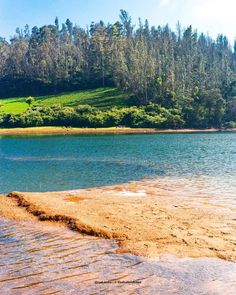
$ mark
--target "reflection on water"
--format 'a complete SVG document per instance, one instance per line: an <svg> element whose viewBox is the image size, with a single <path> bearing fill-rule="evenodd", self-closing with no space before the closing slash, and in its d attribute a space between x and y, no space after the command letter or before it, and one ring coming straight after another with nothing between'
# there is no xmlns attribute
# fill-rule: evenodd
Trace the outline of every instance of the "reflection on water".
<svg viewBox="0 0 236 295"><path fill-rule="evenodd" d="M156 294L179 294L184 295L199 294L223 294L234 295L236 291L236 264L216 259L185 259L165 258L154 261L127 254L115 254L117 246L115 242L84 236L68 231L63 228L51 227L45 227L28 223L17 223L0 218L0 286L1 294Z"/></svg>
<svg viewBox="0 0 236 295"><path fill-rule="evenodd" d="M176 200L178 197L182 203L183 200L188 201L192 204L196 203L205 205L209 203L210 204L219 208L228 209L232 211L236 211L236 174L231 176L234 177L234 181L230 178L219 176L195 176L191 177L187 176L183 177L163 177L147 179L142 180L143 186L149 188L154 187L158 188L159 194L165 196L172 196Z"/></svg>

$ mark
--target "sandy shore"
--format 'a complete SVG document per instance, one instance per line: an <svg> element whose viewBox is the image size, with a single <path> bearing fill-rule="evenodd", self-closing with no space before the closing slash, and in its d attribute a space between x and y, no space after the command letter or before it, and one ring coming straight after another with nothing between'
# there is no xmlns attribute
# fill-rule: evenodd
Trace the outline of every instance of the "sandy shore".
<svg viewBox="0 0 236 295"><path fill-rule="evenodd" d="M74 134L86 134L113 133L129 134L148 133L181 133L204 132L209 132L228 131L232 131L230 132L236 131L236 129L213 129L215 128L209 129L167 129L159 130L161 129L143 128L118 128L114 127L110 128L76 128L54 127L31 127L27 128L20 128L0 129L0 135L39 135Z"/></svg>
<svg viewBox="0 0 236 295"><path fill-rule="evenodd" d="M106 238L117 239L120 247L119 252L128 252L138 255L151 257L171 254L180 257L216 257L236 262L236 212L227 208L220 208L210 203L204 203L185 197L177 196L173 198L173 192L163 185L151 183L147 181L139 181L123 185L64 192L36 193L11 193L7 196L0 196L0 216L17 220L29 220L34 222L47 221L63 224L69 228L87 234Z"/></svg>

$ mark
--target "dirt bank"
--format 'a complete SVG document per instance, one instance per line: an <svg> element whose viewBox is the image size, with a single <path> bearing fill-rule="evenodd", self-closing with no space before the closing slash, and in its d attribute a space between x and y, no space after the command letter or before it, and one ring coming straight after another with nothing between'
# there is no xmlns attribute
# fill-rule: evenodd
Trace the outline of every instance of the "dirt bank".
<svg viewBox="0 0 236 295"><path fill-rule="evenodd" d="M5 217L21 220L36 219L42 221L51 221L63 224L69 228L86 234L108 238L114 238L119 241L120 252L128 252L144 256L156 256L170 254L180 257L217 257L236 262L236 211L220 208L209 203L205 204L180 196L173 197L173 191L165 189L158 184L152 184L146 181L140 181L124 185L74 191L42 193L12 193L5 197L0 197L0 214Z"/></svg>
<svg viewBox="0 0 236 295"><path fill-rule="evenodd" d="M49 135L64 134L62 135L69 134L93 134L106 133L110 134L114 133L127 134L150 133L181 133L202 132L206 132L229 131L236 131L236 129L229 129L225 130L217 129L168 129L161 130L148 128L90 128L75 128L53 127L32 127L28 128L18 128L4 129L0 129L0 135Z"/></svg>

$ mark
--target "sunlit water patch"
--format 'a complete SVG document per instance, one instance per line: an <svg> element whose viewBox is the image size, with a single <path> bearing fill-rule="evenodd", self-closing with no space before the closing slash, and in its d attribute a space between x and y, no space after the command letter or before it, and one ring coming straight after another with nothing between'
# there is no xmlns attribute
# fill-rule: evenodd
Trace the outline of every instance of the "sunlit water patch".
<svg viewBox="0 0 236 295"><path fill-rule="evenodd" d="M158 188L158 193L161 195L165 195L174 199L187 200L193 205L195 201L198 205L200 204L205 205L210 204L216 207L230 210L236 212L236 182L229 178L215 175L216 176L196 176L172 177L168 176L164 177L159 177L147 179L142 180L143 188L149 188L153 186ZM236 180L236 174L234 177Z"/></svg>
<svg viewBox="0 0 236 295"><path fill-rule="evenodd" d="M234 295L236 291L236 264L216 259L176 259L170 257L156 260L150 260L128 254L116 254L117 244L114 242L80 235L62 228L50 227L45 227L29 223L18 223L0 219L0 286L1 294L155 294L179 294L183 295L200 294L223 294Z"/></svg>

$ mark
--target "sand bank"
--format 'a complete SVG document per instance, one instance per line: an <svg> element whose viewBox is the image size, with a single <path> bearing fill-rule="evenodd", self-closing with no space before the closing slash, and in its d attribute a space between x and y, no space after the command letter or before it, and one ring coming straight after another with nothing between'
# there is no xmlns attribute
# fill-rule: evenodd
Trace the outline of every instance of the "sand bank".
<svg viewBox="0 0 236 295"><path fill-rule="evenodd" d="M128 252L138 255L151 257L171 254L180 257L216 257L236 262L236 212L227 208L220 208L210 203L197 202L188 197L177 196L173 198L173 191L161 186L144 180L123 185L64 192L34 193L10 193L7 197L1 196L0 201L0 216L21 220L30 220L49 221L65 225L69 228L87 234L106 238L115 239L119 242L119 252Z"/></svg>
<svg viewBox="0 0 236 295"><path fill-rule="evenodd" d="M215 128L209 129L167 129L159 130L161 129L143 128L118 128L114 127L110 128L76 128L54 127L30 127L28 128L20 128L0 129L0 135L53 135L60 134L64 135L69 134L101 134L105 133L112 134L122 134L157 133L181 133L204 132L208 132L229 131L236 131L236 129L213 129Z"/></svg>

